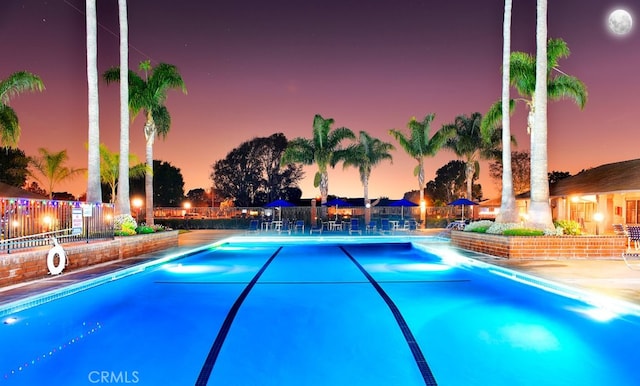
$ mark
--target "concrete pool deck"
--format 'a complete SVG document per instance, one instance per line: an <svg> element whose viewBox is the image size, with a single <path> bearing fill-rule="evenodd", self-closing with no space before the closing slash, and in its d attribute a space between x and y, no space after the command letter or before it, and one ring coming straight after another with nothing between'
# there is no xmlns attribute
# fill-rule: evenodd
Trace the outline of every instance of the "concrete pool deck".
<svg viewBox="0 0 640 386"><path fill-rule="evenodd" d="M489 263L523 272L547 279L631 302L640 305L640 270L633 270L627 267L621 257L597 260L567 259L549 259L511 260L465 251L464 255ZM85 269L73 271L57 276L26 283L0 288L0 305L4 304L39 293L63 287L73 283L93 278L107 273L155 259L168 253L185 252L226 238L246 234L241 230L196 230L179 234L179 246L163 251L124 260L116 261ZM440 233L441 229L433 232L424 232L425 237ZM413 241L419 242L419 235Z"/></svg>

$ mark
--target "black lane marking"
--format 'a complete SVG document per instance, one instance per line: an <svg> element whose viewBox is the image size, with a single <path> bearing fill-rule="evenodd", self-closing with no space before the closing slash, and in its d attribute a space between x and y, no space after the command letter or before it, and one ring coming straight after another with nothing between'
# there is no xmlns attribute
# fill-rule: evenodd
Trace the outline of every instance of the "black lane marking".
<svg viewBox="0 0 640 386"><path fill-rule="evenodd" d="M240 307L245 299L260 277L276 256L284 247L280 246L256 274L236 300L228 313L216 338L209 352L198 377L195 384L197 386L206 386L220 351L235 317Z"/></svg>
<svg viewBox="0 0 640 386"><path fill-rule="evenodd" d="M264 281L255 284L260 285L295 285L328 284L332 285L347 284L370 284L370 281ZM183 284L196 285L227 285L231 284L235 285L242 284L248 284L251 282L239 281L156 281L155 284L178 284L185 285ZM471 279L456 279L452 280L392 280L378 281L378 283L384 283L401 284L405 283L409 284L422 283L454 283L471 282Z"/></svg>
<svg viewBox="0 0 640 386"><path fill-rule="evenodd" d="M427 386L437 386L437 383L426 361L422 352L404 318L393 301L375 279L366 271L362 265L358 263L354 257L342 246L338 247L343 251L358 268L374 287L387 304L396 320L409 346L418 367Z"/></svg>

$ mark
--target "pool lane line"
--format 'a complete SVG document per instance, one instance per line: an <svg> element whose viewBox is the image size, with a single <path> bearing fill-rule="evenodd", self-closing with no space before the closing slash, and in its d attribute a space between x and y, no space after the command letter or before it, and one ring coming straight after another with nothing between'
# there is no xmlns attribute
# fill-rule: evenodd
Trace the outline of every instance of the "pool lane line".
<svg viewBox="0 0 640 386"><path fill-rule="evenodd" d="M370 284L370 281L366 280L361 280L359 281L264 281L255 284L262 285L329 285L352 284ZM191 285L231 285L248 284L251 282L245 281L155 281L154 284L168 284ZM436 283L458 283L471 282L471 279L451 279L447 280L389 280L377 281L378 283L389 284L397 284Z"/></svg>
<svg viewBox="0 0 640 386"><path fill-rule="evenodd" d="M198 377L195 384L197 386L205 386L208 382L210 376L221 349L236 315L240 307L247 296L256 283L267 268L283 248L281 245L265 263L262 267L244 289L234 303L227 315L209 352Z"/></svg>
<svg viewBox="0 0 640 386"><path fill-rule="evenodd" d="M342 246L338 246L349 258L369 281L384 300L388 306L396 320L414 357L416 363L427 386L437 386L437 382L434 377L420 348L406 321L393 301L380 285L348 251Z"/></svg>

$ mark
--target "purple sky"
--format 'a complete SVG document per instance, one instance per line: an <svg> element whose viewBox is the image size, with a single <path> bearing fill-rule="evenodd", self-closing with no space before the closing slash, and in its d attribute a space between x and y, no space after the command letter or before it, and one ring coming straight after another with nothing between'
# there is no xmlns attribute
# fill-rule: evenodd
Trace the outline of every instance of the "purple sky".
<svg viewBox="0 0 640 386"><path fill-rule="evenodd" d="M386 141L397 144L387 133L390 128L404 128L412 115L420 119L430 112L436 113L433 131L454 120L456 115L484 112L500 97L503 1L491 0L411 1L407 0L362 2L350 0L252 2L129 0L130 68L145 59L177 65L186 83L188 95L171 91L167 104L174 122L166 141L156 140L153 156L182 170L186 190L211 187L211 165L245 140L282 131L288 138L311 136L313 115L335 118L335 127L346 126L356 132L363 130ZM631 0L568 0L549 2L548 37L565 39L573 54L559 63L563 72L579 77L588 86L589 100L583 112L569 100L549 103L549 170L577 172L584 168L639 157L637 118L640 84L640 33L635 19L631 33L623 38L611 36L606 27L607 13L618 7L640 17L640 4ZM32 156L40 146L53 151L68 150L71 166L86 167L87 103L84 0L3 0L0 4L0 34L3 38L3 54L0 64L0 79L18 70L27 70L42 76L47 90L41 94L24 94L10 102L19 115L23 132L19 147ZM419 188L412 171L416 163L399 149L393 153L393 163L383 163L372 171L369 196L400 198L404 192ZM99 0L98 5L98 39L99 73L119 63L117 0ZM535 0L514 1L512 28L512 50L535 53ZM100 85L100 138L113 152L118 150L119 120L118 86ZM363 196L357 170L339 167L329 172L329 193L343 196ZM519 104L510 124L519 144L516 150L529 150L524 104ZM139 116L131 126L131 152L144 159L143 121ZM426 179L433 179L437 169L456 157L452 152L446 151L427 161ZM481 175L485 198L495 197L497 191L484 162ZM301 186L305 198L319 194L312 184L315 168L309 167ZM84 177L55 187L79 195L87 189Z"/></svg>

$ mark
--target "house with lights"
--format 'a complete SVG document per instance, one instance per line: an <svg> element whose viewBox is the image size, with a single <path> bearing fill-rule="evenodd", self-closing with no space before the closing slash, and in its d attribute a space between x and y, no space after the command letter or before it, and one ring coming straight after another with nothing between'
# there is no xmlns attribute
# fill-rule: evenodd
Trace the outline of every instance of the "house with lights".
<svg viewBox="0 0 640 386"><path fill-rule="evenodd" d="M550 203L554 220L571 220L579 222L587 233L613 234L613 224L640 224L640 159L636 159L602 165L581 172L573 176L561 180L550 186ZM477 217L495 218L500 206L500 198L481 203L477 209ZM520 213L526 215L529 202L529 193L516 197Z"/></svg>

